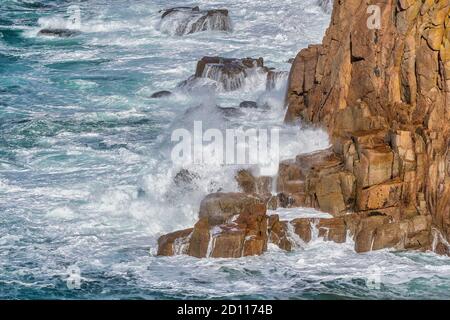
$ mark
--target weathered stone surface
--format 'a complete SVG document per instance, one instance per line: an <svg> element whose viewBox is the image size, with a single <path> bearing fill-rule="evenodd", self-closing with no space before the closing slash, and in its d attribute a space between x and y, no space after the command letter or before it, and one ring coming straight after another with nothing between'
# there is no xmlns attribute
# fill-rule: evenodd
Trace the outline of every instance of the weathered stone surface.
<svg viewBox="0 0 450 320"><path fill-rule="evenodd" d="M312 225L311 225L314 221L315 220L304 218L298 218L290 222L293 226L294 227L294 231L299 237L302 240L306 243L310 242L312 238Z"/></svg>
<svg viewBox="0 0 450 320"><path fill-rule="evenodd" d="M245 238L245 230L229 227L231 228L225 229L221 229L220 233L213 235L211 246L211 250L210 257L218 258L222 257L233 258L237 258L243 256L243 245Z"/></svg>
<svg viewBox="0 0 450 320"><path fill-rule="evenodd" d="M288 235L288 223L290 222L284 221L280 221L278 215L270 215L269 218L268 223L269 241L274 244L276 244L279 248L288 251L292 251L293 245Z"/></svg>
<svg viewBox="0 0 450 320"><path fill-rule="evenodd" d="M178 231L165 235L161 236L158 240L158 247L157 256L170 256L178 254L187 254L189 250L189 245L190 235L192 234L193 228L189 228L184 230Z"/></svg>
<svg viewBox="0 0 450 320"><path fill-rule="evenodd" d="M340 173L335 173L335 174L320 176L317 181L314 188L318 203L321 210L328 212L334 215L339 215L345 213L346 207L340 182Z"/></svg>
<svg viewBox="0 0 450 320"><path fill-rule="evenodd" d="M204 31L232 31L232 25L228 10L224 9L201 10L198 6L194 7L178 7L162 10L161 23L161 29L174 35L181 36Z"/></svg>
<svg viewBox="0 0 450 320"><path fill-rule="evenodd" d="M72 37L80 34L81 32L77 30L69 29L51 29L45 28L47 29L41 29L38 33L38 35L43 36L50 36L64 38Z"/></svg>
<svg viewBox="0 0 450 320"><path fill-rule="evenodd" d="M171 255L184 253L195 257L234 258L245 256L262 254L267 249L268 235L268 229L265 203L257 196L241 193L214 193L205 197L200 206L199 220L192 229L175 232L161 237L158 242L158 255Z"/></svg>
<svg viewBox="0 0 450 320"><path fill-rule="evenodd" d="M252 101L244 101L239 104L239 108L258 108L258 104L256 102Z"/></svg>
<svg viewBox="0 0 450 320"><path fill-rule="evenodd" d="M393 221L391 217L385 216L380 216L365 218L360 221L355 239L355 250L358 252L364 252L373 250L377 250L385 248L408 249L429 249L431 245L431 217L429 216L416 216L412 218L406 219L396 222Z"/></svg>
<svg viewBox="0 0 450 320"><path fill-rule="evenodd" d="M331 219L321 219L316 226L319 232L318 236L323 238L327 241L332 241L338 243L342 243L346 242L347 238L347 228L346 223L344 218L333 218Z"/></svg>
<svg viewBox="0 0 450 320"><path fill-rule="evenodd" d="M277 192L283 192L290 193L303 192L304 190L303 184L304 184L305 177L300 166L296 162L292 161L284 161L280 163L278 172L277 183Z"/></svg>
<svg viewBox="0 0 450 320"><path fill-rule="evenodd" d="M373 243L375 232L378 227L389 223L390 220L389 217L382 215L377 215L375 216L371 216L361 219L358 225L357 230L355 236L355 252L364 252L371 251L373 247Z"/></svg>
<svg viewBox="0 0 450 320"><path fill-rule="evenodd" d="M264 215L266 210L266 204L258 197L241 193L213 193L205 197L202 201L200 205L199 218L207 220L210 226L218 225L226 223L235 215L253 215L255 216Z"/></svg>
<svg viewBox="0 0 450 320"><path fill-rule="evenodd" d="M387 182L363 189L358 191L357 200L357 209L361 211L372 210L380 209L390 207L394 207L398 206L401 198L402 187L403 183L399 180L392 180Z"/></svg>
<svg viewBox="0 0 450 320"><path fill-rule="evenodd" d="M269 70L267 74L266 83L266 90L269 91L275 89L289 76L289 72L283 71Z"/></svg>
<svg viewBox="0 0 450 320"><path fill-rule="evenodd" d="M235 177L242 192L250 194L254 194L259 196L262 198L267 199L271 197L272 181L272 177L264 176L255 176L248 170L239 170Z"/></svg>
<svg viewBox="0 0 450 320"><path fill-rule="evenodd" d="M296 185L297 194L301 193L305 195L304 205L313 207L329 213L335 216L341 215L352 209L354 203L356 188L356 181L354 176L351 172L343 171L343 163L342 158L338 157L332 150L329 149L311 154L297 156L295 164L289 167L289 171L301 172L301 176L292 178L303 179L304 183L299 183L303 180L292 180L297 181ZM285 172L289 172L280 165L280 172L284 172L283 176L290 176ZM294 194L292 188L289 191ZM287 190L286 185L283 190Z"/></svg>
<svg viewBox="0 0 450 320"><path fill-rule="evenodd" d="M212 228L208 223L208 219L200 219L194 226L193 231L191 235L189 246L188 255L199 258L206 257L208 253L209 246L211 238L210 231Z"/></svg>
<svg viewBox="0 0 450 320"><path fill-rule="evenodd" d="M196 256L235 256L249 254L259 254L264 251L268 239L287 250L292 248L288 232L291 228L305 242L311 241L313 229L326 240L344 242L348 233L354 238L356 252L363 252L386 248L425 250L431 249L444 254L448 252L444 244L450 242L450 66L450 3L446 1L390 1L379 3L381 10L381 29L367 27L367 10L369 2L361 0L334 1L332 20L321 45L311 45L299 52L292 64L288 80L286 123L298 120L327 128L333 145L330 149L307 155L298 155L294 161L281 163L279 176L276 186L278 194L264 199L273 208L279 206L308 206L332 213L334 219L295 219L291 223L270 217L268 230L265 211L244 198L228 196L204 206L203 212L190 237L189 254ZM260 60L225 60L216 57L201 59L195 75L225 83L228 89L240 87L248 69L260 68L262 72L271 73ZM256 178L242 174L240 185L247 194L258 194ZM431 230L437 229L443 239L432 242Z"/></svg>

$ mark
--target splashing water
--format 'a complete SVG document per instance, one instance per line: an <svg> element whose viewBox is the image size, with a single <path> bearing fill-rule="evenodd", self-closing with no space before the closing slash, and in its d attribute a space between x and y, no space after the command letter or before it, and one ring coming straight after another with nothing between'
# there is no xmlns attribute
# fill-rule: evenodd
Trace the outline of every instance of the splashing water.
<svg viewBox="0 0 450 320"><path fill-rule="evenodd" d="M208 192L238 190L233 177L236 169L211 162L187 167L192 184L176 183L174 179L181 169L170 162L170 135L173 129L184 127L191 131L193 120L202 120L204 128L280 128L280 158L287 159L299 154L329 147L327 134L319 129L283 125L286 78L282 76L267 90L266 77L248 77L240 88L232 92L199 88L192 90L176 90L177 84L194 73L196 63L202 56L221 56L229 58L264 57L265 65L287 72L290 68L288 60L309 44L320 42L331 17L318 6L317 0L251 1L171 1L171 6L199 6L203 9L227 8L233 23L233 32L200 32L181 37L166 33L161 24L159 11L167 8L167 1L117 1L93 0L81 3L81 34L64 39L37 36L41 28L61 28L67 16L68 1L25 1L5 0L0 3L0 233L0 298L290 298L450 298L450 260L430 253L380 251L356 255L351 244L335 244L319 238L288 253L273 247L263 256L237 259L197 259L183 255L169 258L155 257L156 240L161 234L193 226L196 220L200 201ZM382 270L381 290L370 290L366 284L372 265ZM235 108L243 101L254 101L264 108L242 109L231 117L217 107ZM66 285L69 270L80 270L82 287L76 291ZM152 92L169 89L175 93L164 99L150 99ZM180 253L184 250L181 242L175 246Z"/></svg>
<svg viewBox="0 0 450 320"><path fill-rule="evenodd" d="M170 35L184 36L190 34L205 31L225 31L229 32L232 31L232 25L231 20L227 13L219 12L221 11L213 12L215 11L209 12L201 11L190 9L179 9L172 12L168 12L161 21L158 28L163 32Z"/></svg>

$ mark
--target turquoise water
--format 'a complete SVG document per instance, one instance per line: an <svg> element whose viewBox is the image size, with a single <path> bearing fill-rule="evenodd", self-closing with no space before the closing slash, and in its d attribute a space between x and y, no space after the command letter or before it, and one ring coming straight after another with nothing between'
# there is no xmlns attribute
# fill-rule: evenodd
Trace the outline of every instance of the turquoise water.
<svg viewBox="0 0 450 320"><path fill-rule="evenodd" d="M204 194L217 190L236 190L232 169L209 165L190 168L199 174L198 188L193 190L175 186L172 181L179 169L170 163L168 137L172 129L191 125L193 120L202 120L209 127L238 126L281 126L284 136L282 153L285 157L326 147L329 141L321 130L283 127L283 82L275 92L266 92L264 82L257 78L236 93L178 92L171 98L151 100L150 95L157 90L170 90L194 73L197 60L206 55L219 55L227 57L264 57L266 65L282 70L290 70L287 60L308 44L319 42L331 17L312 0L258 1L178 1L149 0L23 1L1 0L0 8L0 298L14 299L75 298L98 299L221 298L337 299L346 298L450 298L450 259L430 253L408 253L381 251L361 255L354 252L351 243L339 245L318 240L291 253L281 252L272 247L264 256L238 259L196 259L189 257L158 258L154 256L156 240L160 234L191 226L195 222L199 203ZM172 36L159 29L159 10L167 7L192 4L207 8L229 8L233 24L233 33L207 32L181 37ZM68 6L78 4L81 10L81 34L67 39L38 36L38 31L45 27L59 28L65 24ZM227 118L217 111L216 104L226 107L235 106L245 99L266 103L270 108L263 110L247 110L235 117ZM381 286L375 289L366 285L374 265L381 271ZM70 270L75 270L80 289L73 288L68 282Z"/></svg>

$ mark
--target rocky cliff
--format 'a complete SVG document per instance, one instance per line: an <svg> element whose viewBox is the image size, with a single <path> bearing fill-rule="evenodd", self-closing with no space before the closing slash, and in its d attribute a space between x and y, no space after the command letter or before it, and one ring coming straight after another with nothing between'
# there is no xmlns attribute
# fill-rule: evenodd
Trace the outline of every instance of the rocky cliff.
<svg viewBox="0 0 450 320"><path fill-rule="evenodd" d="M286 116L288 122L298 119L326 127L332 139L336 156L341 160L343 167L338 170L341 174L350 174L356 180L354 198L346 204L342 203L335 211L350 209L354 211L381 210L389 212L399 224L417 216L427 217L429 224L425 230L435 229L440 233L436 237L450 240L450 149L450 0L398 0L378 1L346 0L335 1L331 23L321 45L314 45L301 51L296 57L291 70L287 95L288 110ZM379 8L379 21L374 21L376 14L371 4ZM400 231L392 231L399 239L403 236ZM443 248L436 240L433 247Z"/></svg>
<svg viewBox="0 0 450 320"><path fill-rule="evenodd" d="M277 181L271 181L271 177L256 177L247 171L240 171L236 177L243 193L209 195L201 204L199 222L192 228L160 237L158 254L163 255L185 253L199 257L236 257L263 253L270 242L285 250L291 250L296 244L296 238L304 242L311 241L313 230L327 241L345 242L349 235L354 239L356 252L362 252L385 248L432 250L444 254L449 254L450 226L450 29L450 0L392 0L380 1L354 0L335 0L331 23L321 45L313 45L301 51L293 61L286 97L286 122L294 123L298 120L328 129L333 145L331 149L311 154L298 156L294 159L280 163ZM307 206L332 214L332 219L297 218L291 221L281 221L277 215L267 216L266 208ZM276 184L277 196L272 196L270 186Z"/></svg>

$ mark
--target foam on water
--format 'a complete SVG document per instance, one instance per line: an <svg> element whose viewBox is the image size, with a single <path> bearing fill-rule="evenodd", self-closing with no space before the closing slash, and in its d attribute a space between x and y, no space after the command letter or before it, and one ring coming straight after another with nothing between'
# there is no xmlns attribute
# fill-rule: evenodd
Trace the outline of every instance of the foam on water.
<svg viewBox="0 0 450 320"><path fill-rule="evenodd" d="M234 174L238 168L217 163L212 156L204 165L175 166L170 162L171 132L178 127L192 130L194 120L202 120L205 128L238 129L279 127L280 131L280 159L287 159L299 154L329 147L329 141L325 132L320 129L283 125L286 77L280 76L270 90L266 90L266 77L248 77L241 89L229 92L204 89L178 90L177 85L195 72L196 62L204 56L221 56L229 58L263 57L266 65L280 71L289 71L288 60L309 44L319 42L331 18L319 7L316 0L252 1L172 1L171 6L199 6L203 9L228 8L233 22L233 33L202 32L183 37L169 35L159 28L161 10L168 6L167 1L112 1L96 0L81 2L82 22L79 35L66 39L37 36L39 29L63 27L68 1L22 1L4 0L0 7L0 58L8 62L0 67L0 245L0 298L335 298L339 297L402 298L449 298L450 260L431 253L399 253L386 250L364 254L356 254L351 243L340 245L317 239L288 253L273 247L263 256L237 259L197 259L185 256L166 258L154 257L158 235L192 226L196 221L200 201L208 192L237 190ZM66 285L68 267L79 266L83 280L81 290L69 290ZM369 290L365 283L374 264L383 270L383 287L379 290ZM225 114L217 107L237 107L244 100L257 102L260 108L241 110L233 116ZM278 210L284 218L313 216L319 214L311 209ZM174 179L182 168L192 173L192 183L175 183ZM173 89L174 95L163 99L149 99L152 92Z"/></svg>

